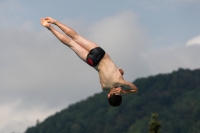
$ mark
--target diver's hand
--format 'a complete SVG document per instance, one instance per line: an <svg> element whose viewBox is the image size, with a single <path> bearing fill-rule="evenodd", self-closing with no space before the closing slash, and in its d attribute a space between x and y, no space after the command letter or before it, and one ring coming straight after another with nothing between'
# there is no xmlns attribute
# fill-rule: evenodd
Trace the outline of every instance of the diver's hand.
<svg viewBox="0 0 200 133"><path fill-rule="evenodd" d="M119 69L120 72L123 76L124 72L122 69Z"/></svg>
<svg viewBox="0 0 200 133"><path fill-rule="evenodd" d="M41 25L49 29L51 26L45 19L41 18L40 23L41 21Z"/></svg>
<svg viewBox="0 0 200 133"><path fill-rule="evenodd" d="M123 89L119 88L113 88L110 93L112 94L115 93L113 94L118 95L125 94L125 91Z"/></svg>
<svg viewBox="0 0 200 133"><path fill-rule="evenodd" d="M45 19L48 23L55 24L56 20L50 17L46 17Z"/></svg>

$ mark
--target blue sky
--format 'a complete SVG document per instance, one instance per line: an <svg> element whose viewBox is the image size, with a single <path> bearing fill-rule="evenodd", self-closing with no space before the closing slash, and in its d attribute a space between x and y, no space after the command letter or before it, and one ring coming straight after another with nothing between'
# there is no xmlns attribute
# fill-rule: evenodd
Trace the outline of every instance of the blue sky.
<svg viewBox="0 0 200 133"><path fill-rule="evenodd" d="M40 28L40 25L37 24L39 18L49 15L60 20L68 18L71 19L80 19L88 24L98 21L102 19L106 16L112 16L118 13L125 11L130 10L137 14L139 18L138 19L139 24L143 26L148 34L152 41L159 41L160 38L165 39L161 42L157 42L161 45L168 45L171 43L179 41L182 43L193 36L198 35L199 27L198 25L200 20L198 18L200 15L198 14L199 10L199 0L193 1L186 0L164 1L162 2L154 0L152 1L144 1L137 2L129 0L126 0L122 2L118 2L114 1L110 2L98 1L94 1L88 0L83 2L77 1L70 2L62 0L58 2L54 1L48 1L44 0L43 2L35 1L28 1L23 0L19 1L3 1L4 4L8 4L9 8L4 7L7 11L9 16L5 15L4 19L6 19L6 21L10 21L9 24L12 23L14 17L14 23L17 24L22 23L30 20L35 28ZM182 39L185 38L185 40Z"/></svg>
<svg viewBox="0 0 200 133"><path fill-rule="evenodd" d="M1 64L0 69L0 108L1 112L0 117L0 133L19 132L24 132L28 126L35 125L37 119L42 121L48 116L67 107L69 105L101 91L97 72L84 63L68 48L60 43L50 32L40 25L40 18L50 16L70 26L83 36L103 47L119 68L123 68L125 72L124 78L129 81L133 81L137 78L144 77L160 73L168 73L181 68L195 69L200 67L199 53L200 47L200 0L162 0L164 1L153 0L149 1L143 0L137 2L133 0L115 1L109 1L103 0L99 1L85 0L84 2L79 0L70 1L66 0L52 1L43 0L42 2L38 0L31 1L23 0L0 0L0 18L1 22L0 29L0 60Z"/></svg>

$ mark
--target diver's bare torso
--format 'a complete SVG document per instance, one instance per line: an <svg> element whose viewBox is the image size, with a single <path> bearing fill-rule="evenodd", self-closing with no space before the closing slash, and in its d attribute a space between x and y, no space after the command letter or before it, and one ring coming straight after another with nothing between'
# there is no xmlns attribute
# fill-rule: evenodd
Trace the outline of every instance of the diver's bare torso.
<svg viewBox="0 0 200 133"><path fill-rule="evenodd" d="M117 67L113 62L109 56L110 55L106 54L105 55L96 67L94 67L98 72L99 73L100 83L103 90L104 91L108 91L113 88L120 87L120 86L123 82L124 80L122 76L122 75Z"/></svg>

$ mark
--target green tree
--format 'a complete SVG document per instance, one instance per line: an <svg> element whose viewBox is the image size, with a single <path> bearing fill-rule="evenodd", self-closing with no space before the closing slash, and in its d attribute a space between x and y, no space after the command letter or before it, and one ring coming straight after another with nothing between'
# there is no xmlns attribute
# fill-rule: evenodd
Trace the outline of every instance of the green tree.
<svg viewBox="0 0 200 133"><path fill-rule="evenodd" d="M149 133L148 129L148 123L150 123L150 117L149 112L155 112L161 116L162 116L162 133L200 133L200 103L199 105L200 97L200 69L194 70L188 70L181 69L170 74L161 74L144 78L137 79L134 83L139 89L139 93L132 95L127 95L123 96L123 102L121 106L116 108L110 107L107 101L107 94L104 92L97 94L79 102L72 104L68 108L64 109L49 117L42 122L38 122L35 126L29 127L25 133L145 133ZM155 115L152 119L154 119Z"/></svg>
<svg viewBox="0 0 200 133"><path fill-rule="evenodd" d="M162 123L158 121L158 114L154 113L152 113L151 116L151 118L149 122L149 133L160 133L161 124Z"/></svg>

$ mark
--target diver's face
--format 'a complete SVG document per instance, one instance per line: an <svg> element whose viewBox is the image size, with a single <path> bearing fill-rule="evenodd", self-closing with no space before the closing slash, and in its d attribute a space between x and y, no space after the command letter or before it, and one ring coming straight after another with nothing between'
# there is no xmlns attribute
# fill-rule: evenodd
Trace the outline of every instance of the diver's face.
<svg viewBox="0 0 200 133"><path fill-rule="evenodd" d="M122 89L120 88L112 88L108 94L108 98L111 94L120 95L122 93Z"/></svg>

